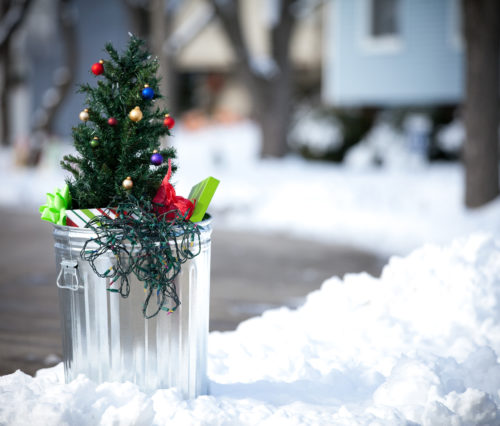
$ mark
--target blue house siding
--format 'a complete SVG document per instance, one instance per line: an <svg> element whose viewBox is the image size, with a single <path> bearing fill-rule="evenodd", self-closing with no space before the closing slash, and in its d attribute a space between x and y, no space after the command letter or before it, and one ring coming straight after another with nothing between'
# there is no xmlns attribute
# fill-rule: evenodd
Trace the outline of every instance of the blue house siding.
<svg viewBox="0 0 500 426"><path fill-rule="evenodd" d="M323 93L325 102L339 106L433 104L461 101L463 90L463 52L454 36L456 32L456 22L453 18L455 0L400 0L399 19L400 37L395 46L377 50L368 44L366 36L369 0L334 0L329 9L329 21L333 27L326 34L326 44L327 48L324 72L325 83Z"/></svg>

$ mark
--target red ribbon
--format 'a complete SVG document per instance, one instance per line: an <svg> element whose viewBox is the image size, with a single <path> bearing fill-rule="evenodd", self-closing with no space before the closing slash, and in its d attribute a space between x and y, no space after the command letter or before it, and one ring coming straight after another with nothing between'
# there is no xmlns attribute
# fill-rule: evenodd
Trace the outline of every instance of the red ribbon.
<svg viewBox="0 0 500 426"><path fill-rule="evenodd" d="M153 200L155 212L160 216L162 215L167 220L175 219L178 213L186 219L184 220L189 220L193 213L195 205L192 201L176 194L174 187L169 181L172 173L171 162L171 158L168 161L168 171L161 184Z"/></svg>

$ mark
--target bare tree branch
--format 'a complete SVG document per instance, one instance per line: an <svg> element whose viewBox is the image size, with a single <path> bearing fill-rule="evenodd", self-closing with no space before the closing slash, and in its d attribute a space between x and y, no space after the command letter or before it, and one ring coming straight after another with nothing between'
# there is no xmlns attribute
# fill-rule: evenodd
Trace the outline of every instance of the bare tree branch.
<svg viewBox="0 0 500 426"><path fill-rule="evenodd" d="M265 156L283 156L287 150L286 138L291 112L292 88L292 67L289 50L291 37L296 21L296 15L293 10L295 4L294 0L280 0L277 20L270 27L270 58L265 58L264 69L259 65L249 49L243 34L239 10L239 0L225 1L210 0L232 47L237 61L237 70L248 88L254 104L255 116L261 128L263 144L261 154Z"/></svg>
<svg viewBox="0 0 500 426"><path fill-rule="evenodd" d="M292 0L281 0L280 5L279 23L273 26L271 32L271 54L278 66L285 67L289 61L289 49L284 49L284 46L289 46L289 43L296 20L295 14L292 13L292 6L295 2Z"/></svg>
<svg viewBox="0 0 500 426"><path fill-rule="evenodd" d="M5 2L2 8L6 8L6 13L2 17L0 21L0 48L8 44L10 38L18 27L23 21L25 17L32 0L16 0L13 2Z"/></svg>
<svg viewBox="0 0 500 426"><path fill-rule="evenodd" d="M72 85L78 62L77 49L76 16L75 11L72 5L72 0L59 0L59 22L63 43L65 62L65 66L57 68L54 73L54 84L45 92L41 107L35 113L35 122L33 128L33 144L28 161L28 165L36 165L40 157L46 135L52 132L57 113L69 91Z"/></svg>
<svg viewBox="0 0 500 426"><path fill-rule="evenodd" d="M239 0L234 1L220 2L216 0L210 0L211 3L219 18L221 23L231 42L237 60L247 66L250 64L250 55L242 30L242 26L240 21Z"/></svg>
<svg viewBox="0 0 500 426"><path fill-rule="evenodd" d="M3 1L0 5L0 74L2 78L0 90L0 119L1 129L0 138L1 144L6 145L10 143L11 136L10 123L9 95L12 87L12 76L9 58L10 54L10 44L13 35L25 18L32 0L17 0L13 2Z"/></svg>
<svg viewBox="0 0 500 426"><path fill-rule="evenodd" d="M261 77L253 71L253 66L252 56L243 34L240 16L239 0L222 2L215 0L209 0L216 13L231 45L236 59L236 66L238 71L243 78L246 84L249 85L252 92L261 91L259 81Z"/></svg>
<svg viewBox="0 0 500 426"><path fill-rule="evenodd" d="M151 0L149 5L150 11L149 38L151 49L158 58L159 64L159 72L161 77L160 84L160 91L165 98L163 102L165 108L167 108L171 114L175 116L178 111L178 73L175 66L174 50L168 42L171 35L175 14L179 7L179 2L175 0Z"/></svg>
<svg viewBox="0 0 500 426"><path fill-rule="evenodd" d="M150 0L122 0L127 9L131 22L133 30L134 35L147 40L149 33L149 6Z"/></svg>

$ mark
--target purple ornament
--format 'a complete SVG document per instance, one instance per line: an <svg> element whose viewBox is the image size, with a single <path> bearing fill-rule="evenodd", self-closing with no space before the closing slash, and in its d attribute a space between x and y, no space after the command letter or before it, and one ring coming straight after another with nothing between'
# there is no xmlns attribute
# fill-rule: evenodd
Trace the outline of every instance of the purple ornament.
<svg viewBox="0 0 500 426"><path fill-rule="evenodd" d="M157 152L154 152L151 157L150 160L151 164L157 166L161 165L163 161L163 159L162 155Z"/></svg>

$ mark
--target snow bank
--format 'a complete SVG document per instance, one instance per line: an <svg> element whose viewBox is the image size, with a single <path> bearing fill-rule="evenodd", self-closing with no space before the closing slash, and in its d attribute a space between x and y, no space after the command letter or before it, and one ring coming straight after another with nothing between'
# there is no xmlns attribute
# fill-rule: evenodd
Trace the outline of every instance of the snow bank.
<svg viewBox="0 0 500 426"><path fill-rule="evenodd" d="M34 379L20 372L0 378L0 424L18 425L59 424L77 425L193 424L205 425L244 424L282 425L329 424L349 425L364 424L400 425L412 422L425 425L491 425L500 423L500 366L497 355L500 351L500 239L478 234L443 247L428 245L403 258L393 256L379 279L363 274L348 275L342 280L335 278L326 281L320 290L310 294L305 304L296 311L284 308L269 311L240 325L235 332L211 333L209 343L209 374L211 381L211 395L188 401L182 401L175 389L160 390L152 395L143 394L130 384L106 383L97 385L82 376L67 385L62 382L62 366L39 371Z"/></svg>

